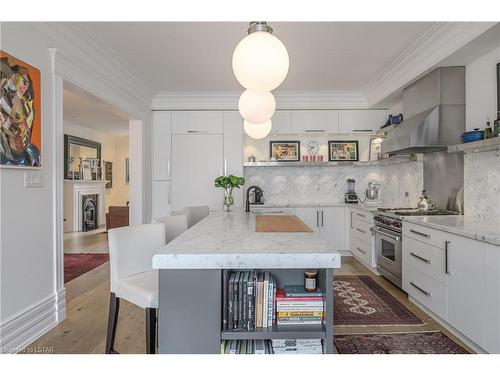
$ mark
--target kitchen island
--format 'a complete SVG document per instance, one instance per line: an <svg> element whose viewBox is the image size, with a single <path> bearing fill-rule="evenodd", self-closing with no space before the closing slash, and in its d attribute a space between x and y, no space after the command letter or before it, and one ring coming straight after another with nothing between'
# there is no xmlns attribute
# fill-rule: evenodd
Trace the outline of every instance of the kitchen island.
<svg viewBox="0 0 500 375"><path fill-rule="evenodd" d="M324 353L333 353L333 268L340 268L340 255L332 250L328 244L315 233L306 232L266 233L255 231L256 215L252 213L232 212L211 213L211 214L162 248L153 258L153 268L159 270L159 314L158 337L159 353L172 353L215 354L220 352L221 340L232 339L276 339L319 338L323 340ZM278 286L303 283L303 271L307 269L318 269L318 286L325 294L324 311L326 318L321 325L280 326L257 328L251 331L222 330L222 270L250 270L252 269L269 271L277 278Z"/></svg>

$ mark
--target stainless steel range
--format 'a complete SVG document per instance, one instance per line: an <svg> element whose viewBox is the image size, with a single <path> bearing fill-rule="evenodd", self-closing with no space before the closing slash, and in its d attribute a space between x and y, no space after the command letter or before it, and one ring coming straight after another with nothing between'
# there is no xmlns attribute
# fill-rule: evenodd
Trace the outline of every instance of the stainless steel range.
<svg viewBox="0 0 500 375"><path fill-rule="evenodd" d="M377 271L383 276L401 288L402 286L402 245L403 241L402 230L402 217L407 216L440 215L455 215L460 213L454 211L444 210L421 211L421 210L410 208L384 209L379 208L377 213L374 217L375 226L371 229L374 234L375 244L375 250L377 262Z"/></svg>

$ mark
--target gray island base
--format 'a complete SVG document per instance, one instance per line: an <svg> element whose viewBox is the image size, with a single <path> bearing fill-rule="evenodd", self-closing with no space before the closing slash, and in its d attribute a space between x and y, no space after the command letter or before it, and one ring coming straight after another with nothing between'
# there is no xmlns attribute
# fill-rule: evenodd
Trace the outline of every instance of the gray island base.
<svg viewBox="0 0 500 375"><path fill-rule="evenodd" d="M231 212L227 213L213 213L172 241L153 257L153 268L159 269L159 299L158 352L168 354L219 354L222 340L285 339L322 339L324 353L333 353L333 283L334 269L340 267L340 255L332 250L328 244L315 233L255 233L255 214ZM318 285L325 294L324 312L325 318L321 325L294 325L259 328L250 331L222 329L222 272L226 270L251 270L270 271L277 279L278 287L294 284L303 284L304 270L318 269Z"/></svg>

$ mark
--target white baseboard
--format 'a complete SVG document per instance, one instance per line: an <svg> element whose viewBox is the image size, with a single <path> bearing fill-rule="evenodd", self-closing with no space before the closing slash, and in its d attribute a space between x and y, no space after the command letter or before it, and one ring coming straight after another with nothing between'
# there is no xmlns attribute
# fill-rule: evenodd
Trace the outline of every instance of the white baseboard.
<svg viewBox="0 0 500 375"><path fill-rule="evenodd" d="M439 323L443 326L477 353L485 354L489 353L482 348L476 344L441 318L431 311L426 307L413 298L408 295L408 300L414 304Z"/></svg>
<svg viewBox="0 0 500 375"><path fill-rule="evenodd" d="M64 287L61 291L31 306L27 309L0 325L0 353L17 353L65 319L66 314L65 301L65 290Z"/></svg>

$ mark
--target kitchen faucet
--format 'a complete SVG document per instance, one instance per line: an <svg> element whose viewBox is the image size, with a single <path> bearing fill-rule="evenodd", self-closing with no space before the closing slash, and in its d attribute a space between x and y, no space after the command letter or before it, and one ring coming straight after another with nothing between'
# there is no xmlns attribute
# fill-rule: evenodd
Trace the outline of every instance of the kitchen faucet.
<svg viewBox="0 0 500 375"><path fill-rule="evenodd" d="M263 204L263 192L262 190L259 186L253 185L247 189L246 194L246 205L245 212L250 212L250 205L253 204ZM254 197L254 202L250 204L250 195L252 191L253 189Z"/></svg>

